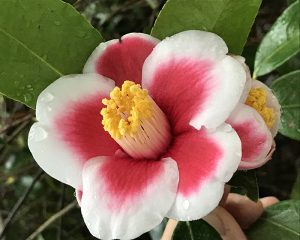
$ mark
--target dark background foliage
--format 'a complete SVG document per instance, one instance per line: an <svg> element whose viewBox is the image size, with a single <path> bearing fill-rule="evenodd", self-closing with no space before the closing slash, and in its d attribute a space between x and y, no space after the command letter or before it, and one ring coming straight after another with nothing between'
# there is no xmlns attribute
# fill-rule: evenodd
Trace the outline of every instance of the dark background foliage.
<svg viewBox="0 0 300 240"><path fill-rule="evenodd" d="M34 111L17 102L12 101L0 96L0 233L4 220L8 217L17 201L21 198L36 176L36 183L26 199L17 210L15 216L8 227L5 235L7 240L20 240L25 239L48 219L69 204L74 200L74 190L44 174L40 174L40 170L27 148L27 136L29 128L34 120ZM125 1L119 0L65 0L70 3L88 19L95 28L99 29L105 39L118 38L127 32L144 32L149 33L155 19L164 2L157 0L129 0ZM297 174L300 164L300 153L299 142L287 138L279 134L276 138L277 149L272 160L263 167L257 170L258 179L261 197L271 195L275 196L282 200L289 199ZM277 18L292 1L286 0L264 0L243 53L251 69L253 69L255 52L263 37ZM42 240L55 239L94 239L89 233L84 224L78 207L73 208L46 228L36 239ZM278 76L289 72L293 69L299 68L300 64L299 55L290 60L274 72L259 79L268 83ZM147 233L139 239L150 239Z"/></svg>

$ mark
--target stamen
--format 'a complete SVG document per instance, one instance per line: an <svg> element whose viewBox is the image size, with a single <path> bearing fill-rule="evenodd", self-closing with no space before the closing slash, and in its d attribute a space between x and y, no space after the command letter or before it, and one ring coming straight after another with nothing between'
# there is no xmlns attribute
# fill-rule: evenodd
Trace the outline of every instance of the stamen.
<svg viewBox="0 0 300 240"><path fill-rule="evenodd" d="M135 158L156 158L168 147L170 140L170 127L167 118L161 110L148 94L147 90L141 89L140 85L130 81L125 81L121 89L116 86L110 94L110 99L103 99L103 103L106 107L101 110L101 114L103 117L102 123L105 131L109 132L112 138L130 155Z"/></svg>
<svg viewBox="0 0 300 240"><path fill-rule="evenodd" d="M275 122L275 113L273 109L266 106L267 102L267 93L265 89L261 88L252 88L249 93L248 97L246 101L246 104L252 107L257 110L257 112L261 115L269 129L271 129L273 126Z"/></svg>

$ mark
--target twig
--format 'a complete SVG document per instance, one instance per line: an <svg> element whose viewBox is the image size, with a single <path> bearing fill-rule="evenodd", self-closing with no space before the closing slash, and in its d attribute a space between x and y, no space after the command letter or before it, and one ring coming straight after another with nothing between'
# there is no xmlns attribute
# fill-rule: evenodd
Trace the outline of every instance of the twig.
<svg viewBox="0 0 300 240"><path fill-rule="evenodd" d="M21 124L20 125L13 133L5 142L1 148L0 146L0 154L3 151L7 144L8 144L14 140L22 131L22 130L26 128L27 126L31 121L31 119L30 119L26 121Z"/></svg>
<svg viewBox="0 0 300 240"><path fill-rule="evenodd" d="M33 114L26 114L24 117L20 118L19 118L14 121L9 125L1 129L0 130L0 134L2 134L9 129L22 123L25 121L26 121L32 118L33 116Z"/></svg>
<svg viewBox="0 0 300 240"><path fill-rule="evenodd" d="M65 185L66 184L62 183L60 200L59 203L59 208L60 210L63 209L65 202ZM59 220L59 225L57 233L57 240L61 240L62 236L62 232L63 220L63 215Z"/></svg>
<svg viewBox="0 0 300 240"><path fill-rule="evenodd" d="M142 2L144 2L144 0L129 0L127 1L111 12L109 16L100 24L100 27L102 27L108 22L116 15L120 13L128 10L129 9Z"/></svg>
<svg viewBox="0 0 300 240"><path fill-rule="evenodd" d="M50 225L62 216L71 210L75 207L77 206L77 200L75 200L72 202L64 208L50 217L50 218L37 228L30 236L25 239L27 240L33 240L35 238L44 230Z"/></svg>
<svg viewBox="0 0 300 240"><path fill-rule="evenodd" d="M29 170L37 166L37 165L32 163L30 164L25 166L14 171L15 172L5 173L1 175L3 176L0 176L0 182L5 180L6 179L11 176L14 176Z"/></svg>
<svg viewBox="0 0 300 240"><path fill-rule="evenodd" d="M5 220L3 225L3 229L0 235L0 239L2 239L3 238L5 233L8 228L8 227L11 222L22 205L25 201L31 191L36 183L44 173L42 170L39 170L39 171L34 178L31 184L30 185L19 199L10 212L8 216Z"/></svg>

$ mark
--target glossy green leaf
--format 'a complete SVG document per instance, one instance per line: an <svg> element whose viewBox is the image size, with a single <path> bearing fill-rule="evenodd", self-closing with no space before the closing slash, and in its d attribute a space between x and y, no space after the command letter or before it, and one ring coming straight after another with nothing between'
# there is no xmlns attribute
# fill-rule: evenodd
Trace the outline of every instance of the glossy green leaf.
<svg viewBox="0 0 300 240"><path fill-rule="evenodd" d="M99 33L70 5L59 0L0 0L0 93L34 108L37 97L42 90L59 77L63 75L75 73L80 73L89 55L102 39Z"/></svg>
<svg viewBox="0 0 300 240"><path fill-rule="evenodd" d="M221 240L221 238L214 228L212 227L207 223L203 220L196 220L198 221L184 222L179 222L179 223L176 228L173 235L172 240Z"/></svg>
<svg viewBox="0 0 300 240"><path fill-rule="evenodd" d="M247 232L247 236L249 240L266 240L270 239L275 240L300 240L300 223L299 225L300 217L300 200L290 200L288 201L284 201L270 207L266 209L264 214L262 216Z"/></svg>
<svg viewBox="0 0 300 240"><path fill-rule="evenodd" d="M300 169L299 167L298 172L297 178L295 182L292 190L291 197L293 199L300 200Z"/></svg>
<svg viewBox="0 0 300 240"><path fill-rule="evenodd" d="M217 34L223 38L227 44L231 53L237 54L241 54L251 28L262 0L213 0L168 0L159 15L150 34L160 39L161 39L182 31L195 29L213 32Z"/></svg>
<svg viewBox="0 0 300 240"><path fill-rule="evenodd" d="M260 76L268 73L275 69L281 65L300 51L300 26L299 28L300 11L299 0L288 7L280 17L279 17L261 43L256 54L255 63L254 73L254 77Z"/></svg>
<svg viewBox="0 0 300 240"><path fill-rule="evenodd" d="M284 75L276 80L271 84L271 87L278 99L282 109L281 120L280 133L296 140L300 140L300 120L299 122L300 116L300 70L298 70L285 75Z"/></svg>
<svg viewBox="0 0 300 240"><path fill-rule="evenodd" d="M248 171L238 171L234 174L232 178L228 183L231 187L231 192L239 193L239 194L248 196L248 197L254 201L257 201L259 198L259 190L255 171L254 170L250 170Z"/></svg>

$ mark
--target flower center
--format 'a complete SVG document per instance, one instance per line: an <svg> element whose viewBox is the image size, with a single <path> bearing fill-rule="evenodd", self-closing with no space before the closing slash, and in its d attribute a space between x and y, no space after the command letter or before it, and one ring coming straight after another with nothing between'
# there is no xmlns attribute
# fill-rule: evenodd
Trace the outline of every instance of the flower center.
<svg viewBox="0 0 300 240"><path fill-rule="evenodd" d="M105 131L107 131L111 136L128 154L134 158L157 158L168 147L171 138L169 122L162 111L152 99L146 90L141 88L141 86L131 81L125 81L120 89L119 87L115 87L110 94L110 99L103 99L102 102L106 107L101 110L101 114L103 118L102 122Z"/></svg>
<svg viewBox="0 0 300 240"><path fill-rule="evenodd" d="M267 93L265 89L261 88L251 88L251 89L247 98L246 103L248 105L252 107L257 110L257 112L261 115L269 129L271 129L273 127L275 120L275 113L273 109L266 106L267 100Z"/></svg>

